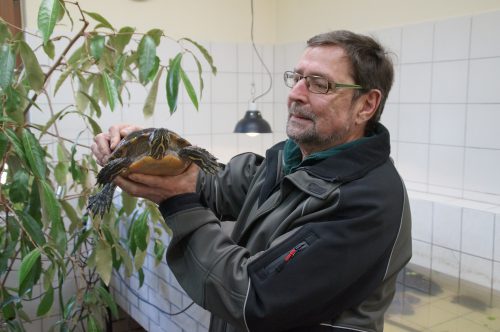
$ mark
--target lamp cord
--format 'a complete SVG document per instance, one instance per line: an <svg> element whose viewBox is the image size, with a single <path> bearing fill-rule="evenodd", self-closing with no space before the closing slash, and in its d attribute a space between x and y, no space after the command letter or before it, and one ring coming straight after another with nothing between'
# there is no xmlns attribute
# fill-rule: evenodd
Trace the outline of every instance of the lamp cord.
<svg viewBox="0 0 500 332"><path fill-rule="evenodd" d="M254 51L262 65L265 69L269 77L269 85L266 91L259 95L253 98L252 102L255 103L257 99L258 99L269 93L272 87L272 76L270 71L263 60L256 47L254 40L254 2L255 1L251 0L251 40Z"/></svg>

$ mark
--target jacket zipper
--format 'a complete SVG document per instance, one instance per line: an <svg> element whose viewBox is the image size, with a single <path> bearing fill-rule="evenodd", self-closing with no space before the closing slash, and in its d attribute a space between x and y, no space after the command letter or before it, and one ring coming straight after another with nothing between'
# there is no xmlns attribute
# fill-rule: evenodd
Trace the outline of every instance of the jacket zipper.
<svg viewBox="0 0 500 332"><path fill-rule="evenodd" d="M286 264L290 262L297 254L299 252L307 248L309 245L306 241L302 241L291 249L285 256L281 256L273 261L268 266L265 270L266 270L268 276L274 273L276 273L282 271Z"/></svg>

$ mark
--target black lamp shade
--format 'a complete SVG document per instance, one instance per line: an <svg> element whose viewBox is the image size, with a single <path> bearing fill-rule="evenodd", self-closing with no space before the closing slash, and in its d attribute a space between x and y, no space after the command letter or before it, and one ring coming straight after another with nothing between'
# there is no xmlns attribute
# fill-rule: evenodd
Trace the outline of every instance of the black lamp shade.
<svg viewBox="0 0 500 332"><path fill-rule="evenodd" d="M263 118L260 111L256 110L248 110L245 114L244 118L239 121L236 125L234 132L237 133L271 133L271 127Z"/></svg>

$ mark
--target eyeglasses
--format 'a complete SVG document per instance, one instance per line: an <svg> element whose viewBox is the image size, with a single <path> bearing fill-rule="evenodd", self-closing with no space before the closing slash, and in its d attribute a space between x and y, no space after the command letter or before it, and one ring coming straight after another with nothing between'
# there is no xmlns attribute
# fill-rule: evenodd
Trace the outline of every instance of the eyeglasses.
<svg viewBox="0 0 500 332"><path fill-rule="evenodd" d="M338 83L330 81L323 77L319 76L311 75L305 76L295 72L291 71L285 71L284 74L284 82L287 87L292 88L302 79L305 79L306 85L309 91L313 93L320 94L326 94L330 91L334 91L338 88L363 89L363 87L359 85L355 84L350 84Z"/></svg>

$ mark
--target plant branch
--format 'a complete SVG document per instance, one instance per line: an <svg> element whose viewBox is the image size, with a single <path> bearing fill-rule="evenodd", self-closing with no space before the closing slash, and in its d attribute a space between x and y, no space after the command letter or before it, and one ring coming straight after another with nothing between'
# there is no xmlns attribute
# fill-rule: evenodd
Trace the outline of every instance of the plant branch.
<svg viewBox="0 0 500 332"><path fill-rule="evenodd" d="M55 63L49 70L45 75L44 81L44 85L52 74L56 69L62 62L65 57L76 42L79 39L84 36L85 36L85 32L89 24L89 23L85 18L81 9L77 1L75 3L79 10L82 16L83 25L79 32L72 38ZM38 93L35 93L31 99L30 102L24 111L25 116L31 107L35 102L39 95Z"/></svg>

